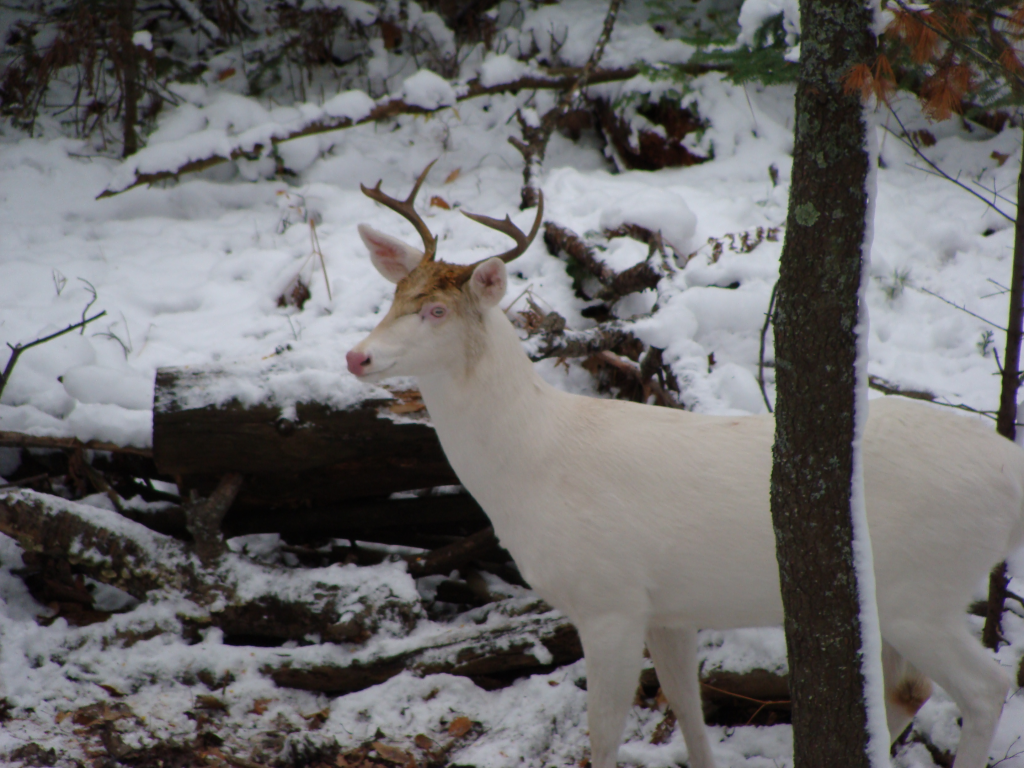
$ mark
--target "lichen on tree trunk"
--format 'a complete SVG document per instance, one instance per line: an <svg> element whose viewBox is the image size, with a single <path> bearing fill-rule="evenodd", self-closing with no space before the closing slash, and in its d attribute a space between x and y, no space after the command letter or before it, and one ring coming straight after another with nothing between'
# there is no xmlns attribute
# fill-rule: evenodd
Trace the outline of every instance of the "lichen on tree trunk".
<svg viewBox="0 0 1024 768"><path fill-rule="evenodd" d="M843 78L855 64L874 61L875 40L871 30L872 15L869 5L832 0L801 0L801 73L797 90L794 158L786 238L781 261L775 331L777 376L776 435L771 490L771 507L776 536L793 698L794 761L797 768L870 765L868 722L861 658L860 604L853 551L854 524L851 510L857 389L856 377L858 305L869 200L866 187L870 159L866 147L866 127L859 96L844 94Z"/></svg>

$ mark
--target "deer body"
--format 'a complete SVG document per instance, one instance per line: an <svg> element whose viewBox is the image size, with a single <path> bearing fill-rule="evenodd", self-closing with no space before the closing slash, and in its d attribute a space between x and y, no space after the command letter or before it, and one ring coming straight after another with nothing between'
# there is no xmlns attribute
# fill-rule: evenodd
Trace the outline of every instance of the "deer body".
<svg viewBox="0 0 1024 768"><path fill-rule="evenodd" d="M391 312L348 356L350 370L369 381L388 375L416 375L446 456L462 482L482 506L529 584L573 621L579 631L587 663L589 720L593 768L613 768L646 643L685 738L692 768L711 768L714 764L701 710L696 653L696 630L775 625L783 620L769 498L774 423L770 416L720 417L572 395L553 389L536 374L513 327L497 305L506 287L505 266L498 258L464 268L424 259L419 251L372 231L360 228L379 270L399 284ZM890 731L895 739L930 693L929 677L944 687L959 705L964 719L956 768L983 768L1010 680L968 632L964 612L973 590L993 565L1024 540L1024 451L969 419L938 412L936 408L895 398L873 401L863 445L866 499L874 555Z"/></svg>

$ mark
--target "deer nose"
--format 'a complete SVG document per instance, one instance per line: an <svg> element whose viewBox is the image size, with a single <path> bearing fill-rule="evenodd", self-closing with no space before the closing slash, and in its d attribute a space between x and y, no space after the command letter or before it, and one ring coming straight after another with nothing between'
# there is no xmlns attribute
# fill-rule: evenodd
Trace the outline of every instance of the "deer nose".
<svg viewBox="0 0 1024 768"><path fill-rule="evenodd" d="M355 375L361 375L364 371L363 369L370 364L370 356L363 352L352 349L347 353L346 358L348 370Z"/></svg>

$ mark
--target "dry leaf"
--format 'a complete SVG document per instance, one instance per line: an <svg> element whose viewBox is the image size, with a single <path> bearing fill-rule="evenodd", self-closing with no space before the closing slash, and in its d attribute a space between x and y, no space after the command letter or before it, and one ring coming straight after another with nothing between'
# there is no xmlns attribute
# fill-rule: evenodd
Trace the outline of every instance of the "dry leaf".
<svg viewBox="0 0 1024 768"><path fill-rule="evenodd" d="M456 168L448 174L444 182L445 184L449 184L453 182L458 179L461 173L461 168Z"/></svg>
<svg viewBox="0 0 1024 768"><path fill-rule="evenodd" d="M196 696L196 704L197 708L210 710L227 711L227 705L222 700L215 696L206 694Z"/></svg>
<svg viewBox="0 0 1024 768"><path fill-rule="evenodd" d="M420 411L425 409L425 404L421 402L410 401L396 404L389 407L390 412L397 414L402 414Z"/></svg>
<svg viewBox="0 0 1024 768"><path fill-rule="evenodd" d="M126 695L114 686L107 684L99 684L99 686L111 695L117 697L122 697Z"/></svg>
<svg viewBox="0 0 1024 768"><path fill-rule="evenodd" d="M217 77L218 81L223 81L232 77L236 74L236 70L233 66L225 69L218 73Z"/></svg>
<svg viewBox="0 0 1024 768"><path fill-rule="evenodd" d="M994 150L991 154L991 157L997 161L999 166L1002 167L1009 157L1009 154L1005 154Z"/></svg>
<svg viewBox="0 0 1024 768"><path fill-rule="evenodd" d="M295 306L301 311L305 303L311 296L310 289L298 274L287 286L277 300L277 307Z"/></svg>
<svg viewBox="0 0 1024 768"><path fill-rule="evenodd" d="M435 195L430 198L430 205L436 207L446 210L450 210L451 208L450 204L439 196Z"/></svg>
<svg viewBox="0 0 1024 768"><path fill-rule="evenodd" d="M261 715L265 713L268 708L268 704L274 700L270 698L259 698L254 700L253 705L250 712L257 715Z"/></svg>
<svg viewBox="0 0 1024 768"><path fill-rule="evenodd" d="M417 747L425 751L430 752L434 750L437 746L435 742L424 734L420 733L414 737L414 742Z"/></svg>
<svg viewBox="0 0 1024 768"><path fill-rule="evenodd" d="M63 711L58 713L55 717L55 721L59 724L69 717L74 713L71 711Z"/></svg>
<svg viewBox="0 0 1024 768"><path fill-rule="evenodd" d="M382 759L391 762L405 765L410 763L415 764L413 756L408 752L397 747L385 744L376 740L371 746L375 749Z"/></svg>
<svg viewBox="0 0 1024 768"><path fill-rule="evenodd" d="M449 735L455 738L460 738L470 731L473 725L471 720L465 716L460 716L455 719L449 724L448 729Z"/></svg>

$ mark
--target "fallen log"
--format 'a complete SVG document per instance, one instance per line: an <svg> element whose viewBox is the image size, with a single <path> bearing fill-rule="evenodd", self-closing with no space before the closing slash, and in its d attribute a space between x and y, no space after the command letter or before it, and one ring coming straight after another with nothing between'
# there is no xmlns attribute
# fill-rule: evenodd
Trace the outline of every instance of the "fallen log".
<svg viewBox="0 0 1024 768"><path fill-rule="evenodd" d="M433 549L438 537L461 537L470 535L489 526L489 520L472 497L465 492L394 499L383 497L342 501L329 506L282 511L261 508L240 510L233 506L221 523L221 533L227 538L253 534L278 533L287 541L321 541L329 539L344 539L410 546ZM122 513L125 517L154 531L185 541L192 541L184 507L173 506L161 510L141 511L126 507Z"/></svg>
<svg viewBox="0 0 1024 768"><path fill-rule="evenodd" d="M231 374L222 370L162 369L157 373L153 427L154 459L159 471L177 478L183 494L194 489L208 497L222 475L233 472L244 474L244 483L231 513L234 518L260 511L337 506L338 501L459 483L447 462L417 392L397 393L394 399L369 399L341 411L318 403L298 403L291 413L266 402L246 407L234 400L222 405L196 405L195 393L216 390L230 383Z"/></svg>
<svg viewBox="0 0 1024 768"><path fill-rule="evenodd" d="M54 561L70 563L70 572L114 586L141 600L155 590L183 595L196 606L190 623L220 627L226 634L281 642L313 634L334 642L363 642L386 624L390 632L407 633L423 615L422 605L403 564L384 563L374 568L346 568L294 569L261 565L230 551L204 565L191 546L153 531L112 512L21 489L0 494L0 531L18 541L23 550L27 570L43 570Z"/></svg>
<svg viewBox="0 0 1024 768"><path fill-rule="evenodd" d="M441 629L438 634L412 650L342 664L304 663L296 657L278 666L263 669L279 686L339 695L359 690L381 683L406 670L418 675L444 673L469 677L484 688L501 687L524 675L545 672L582 658L582 649L575 629L566 618L540 601L517 598L495 603L463 615L467 623L460 626ZM477 627L476 620L487 622L487 626ZM494 621L504 614L504 621Z"/></svg>
<svg viewBox="0 0 1024 768"><path fill-rule="evenodd" d="M262 668L279 686L321 692L330 695L343 695L379 684L406 670L420 676L441 673L463 676L488 689L502 687L523 676L547 672L583 658L578 634L567 618L537 599L513 598L462 614L463 625L445 628L416 647L399 653L345 661L338 664L304 663L301 648L293 658L278 666ZM753 719L757 722L788 720L790 707L787 676L761 669L739 672L716 669L701 673L702 693L707 721L717 724L741 724ZM660 685L654 668L645 669L639 678L640 692L653 698Z"/></svg>

